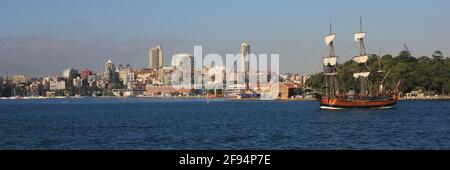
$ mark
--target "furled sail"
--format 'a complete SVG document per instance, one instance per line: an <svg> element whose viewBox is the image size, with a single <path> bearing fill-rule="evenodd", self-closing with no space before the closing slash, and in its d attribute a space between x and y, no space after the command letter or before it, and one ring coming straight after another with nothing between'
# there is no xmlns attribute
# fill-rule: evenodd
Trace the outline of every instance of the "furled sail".
<svg viewBox="0 0 450 170"><path fill-rule="evenodd" d="M339 73L324 73L325 76L334 76L338 74Z"/></svg>
<svg viewBox="0 0 450 170"><path fill-rule="evenodd" d="M370 74L370 72L363 72L359 73L354 73L353 76L354 78L358 78L362 77L365 78L369 76Z"/></svg>
<svg viewBox="0 0 450 170"><path fill-rule="evenodd" d="M358 32L360 33L356 33L354 36L355 41L358 42L359 42L359 39L363 39L366 35L366 33L362 32Z"/></svg>
<svg viewBox="0 0 450 170"><path fill-rule="evenodd" d="M369 57L366 55L364 56L362 56L354 57L353 60L354 61L357 63L366 63L368 61Z"/></svg>
<svg viewBox="0 0 450 170"><path fill-rule="evenodd" d="M335 57L327 57L326 59L325 57L323 62L325 66L335 66L337 63L337 58Z"/></svg>
<svg viewBox="0 0 450 170"><path fill-rule="evenodd" d="M331 42L333 42L336 36L335 34L332 34L328 36L327 35L325 39L326 45L330 45Z"/></svg>

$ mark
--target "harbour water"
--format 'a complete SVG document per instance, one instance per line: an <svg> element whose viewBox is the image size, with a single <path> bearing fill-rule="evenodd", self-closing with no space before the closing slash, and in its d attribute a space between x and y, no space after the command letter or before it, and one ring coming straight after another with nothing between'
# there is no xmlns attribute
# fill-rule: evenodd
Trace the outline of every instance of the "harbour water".
<svg viewBox="0 0 450 170"><path fill-rule="evenodd" d="M152 150L163 149L297 149L450 149L450 101L438 100L400 101L393 110L359 110L325 111L319 110L319 103L315 101L293 101L289 102L271 101L239 101L192 99L101 99L91 98L89 99L56 99L34 100L0 100L0 149L51 149L148 149Z"/></svg>

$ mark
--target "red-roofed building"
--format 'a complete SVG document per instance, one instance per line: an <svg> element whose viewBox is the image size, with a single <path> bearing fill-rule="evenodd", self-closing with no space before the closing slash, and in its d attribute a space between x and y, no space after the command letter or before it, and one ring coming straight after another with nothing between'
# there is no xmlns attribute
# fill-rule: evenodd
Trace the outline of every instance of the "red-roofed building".
<svg viewBox="0 0 450 170"><path fill-rule="evenodd" d="M300 87L294 84L282 83L281 82L279 91L280 93L279 98L285 100L289 99L293 96L295 96L295 89L299 88Z"/></svg>
<svg viewBox="0 0 450 170"><path fill-rule="evenodd" d="M80 78L83 80L88 79L89 76L93 74L91 70L86 68L87 69L85 69L81 71L80 72Z"/></svg>

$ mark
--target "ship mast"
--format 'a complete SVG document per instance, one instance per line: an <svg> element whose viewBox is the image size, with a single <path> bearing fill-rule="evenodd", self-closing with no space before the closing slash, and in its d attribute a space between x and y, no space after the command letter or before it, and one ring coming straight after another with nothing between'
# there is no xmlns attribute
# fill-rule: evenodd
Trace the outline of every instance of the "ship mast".
<svg viewBox="0 0 450 170"><path fill-rule="evenodd" d="M338 82L336 77L338 73L337 64L338 66L337 60L337 56L335 55L334 44L334 40L336 37L332 30L332 25L330 20L330 33L325 38L325 42L328 47L327 54L323 59L324 72L325 80L326 94L330 97L337 94L338 92Z"/></svg>
<svg viewBox="0 0 450 170"><path fill-rule="evenodd" d="M379 47L378 52L378 71L376 72L380 73L384 71L381 70L381 50Z"/></svg>
<svg viewBox="0 0 450 170"><path fill-rule="evenodd" d="M364 41L366 34L362 29L362 15L360 18L360 31L356 33L355 32L354 39L358 44L359 52L359 56L354 57L352 60L358 64L358 72L353 74L354 78L355 78L359 79L360 83L360 94L363 95L368 95L367 87L366 87L368 83L368 78L370 74L370 72L367 65L367 62L369 58L366 52Z"/></svg>
<svg viewBox="0 0 450 170"><path fill-rule="evenodd" d="M378 54L378 69L377 73L378 73L377 77L378 81L378 94L381 94L383 91L383 77L384 79L383 72L385 72L381 70L381 58L382 60L381 53L381 49L379 49Z"/></svg>

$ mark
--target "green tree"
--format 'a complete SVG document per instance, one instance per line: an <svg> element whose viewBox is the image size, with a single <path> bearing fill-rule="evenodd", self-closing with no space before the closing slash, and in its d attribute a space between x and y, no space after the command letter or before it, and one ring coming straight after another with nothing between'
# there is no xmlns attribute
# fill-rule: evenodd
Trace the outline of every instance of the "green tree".
<svg viewBox="0 0 450 170"><path fill-rule="evenodd" d="M414 63L417 62L417 59L411 55L412 54L408 51L404 51L400 52L398 56L394 59L397 63L400 62Z"/></svg>
<svg viewBox="0 0 450 170"><path fill-rule="evenodd" d="M439 62L443 60L444 56L442 52L438 50L434 52L432 56L433 60L437 62Z"/></svg>
<svg viewBox="0 0 450 170"><path fill-rule="evenodd" d="M5 84L2 90L1 91L1 97L11 97L13 89L10 84Z"/></svg>
<svg viewBox="0 0 450 170"><path fill-rule="evenodd" d="M323 85L323 73L317 73L319 74L315 74L310 77L306 82L306 84L307 86L312 88L316 90L322 91Z"/></svg>
<svg viewBox="0 0 450 170"><path fill-rule="evenodd" d="M443 93L447 95L450 95L450 80L447 80L447 82L444 86L443 89Z"/></svg>
<svg viewBox="0 0 450 170"><path fill-rule="evenodd" d="M418 58L418 63L421 64L430 64L434 61L432 59L427 56L423 56Z"/></svg>

